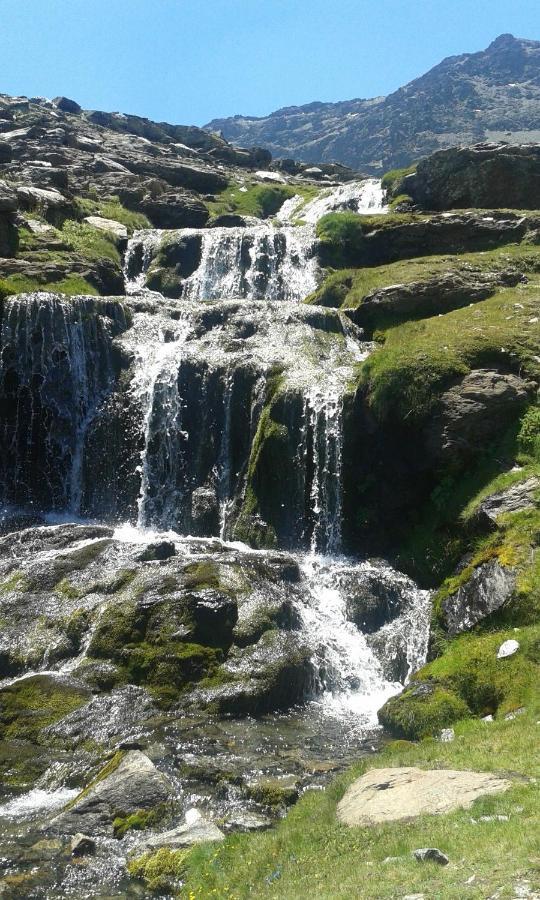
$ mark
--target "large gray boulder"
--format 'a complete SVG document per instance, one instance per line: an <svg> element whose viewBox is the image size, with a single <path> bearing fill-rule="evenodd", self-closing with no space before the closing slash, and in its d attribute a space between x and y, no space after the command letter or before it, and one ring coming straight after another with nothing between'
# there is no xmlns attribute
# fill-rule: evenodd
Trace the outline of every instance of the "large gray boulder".
<svg viewBox="0 0 540 900"><path fill-rule="evenodd" d="M540 209L540 144L523 145L499 143L482 143L467 147L456 147L435 153L420 162L415 175L407 179L407 190L423 208L431 210L479 208Z"/></svg>
<svg viewBox="0 0 540 900"><path fill-rule="evenodd" d="M142 810L148 811L172 800L174 795L172 784L166 776L159 772L149 758L138 750L133 750L126 753L108 775L106 767L96 778L61 814L53 819L51 823L52 830L62 833L88 833L92 835L100 833L113 833L113 819L120 816L124 817Z"/></svg>

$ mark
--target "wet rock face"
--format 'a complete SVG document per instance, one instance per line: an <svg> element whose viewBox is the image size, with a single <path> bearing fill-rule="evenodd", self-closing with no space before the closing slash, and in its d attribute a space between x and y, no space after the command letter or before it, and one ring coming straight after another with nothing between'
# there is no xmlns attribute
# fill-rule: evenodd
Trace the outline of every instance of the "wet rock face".
<svg viewBox="0 0 540 900"><path fill-rule="evenodd" d="M420 162L415 175L407 179L407 190L424 209L434 210L476 208L538 209L540 205L540 147L536 145L515 145L503 143L485 143L466 148L458 147L438 152Z"/></svg>
<svg viewBox="0 0 540 900"><path fill-rule="evenodd" d="M494 559L476 568L469 581L456 592L443 601L442 608L442 619L448 634L452 637L464 631L468 630L504 605L512 597L516 580L516 575L514 571L504 568Z"/></svg>
<svg viewBox="0 0 540 900"><path fill-rule="evenodd" d="M478 452L485 442L504 430L511 422L516 420L534 394L535 387L514 374L478 368L466 375L460 383L443 394L440 400L438 413L428 427L427 436L427 448L437 459L460 458L465 460Z"/></svg>
<svg viewBox="0 0 540 900"><path fill-rule="evenodd" d="M43 509L65 509L76 501L74 494L81 488L70 481L81 462L85 429L112 389L116 376L116 369L112 341L127 325L125 311L119 303L85 298L74 304L64 298L47 296L45 303L39 295L6 301L2 311L0 373L0 443L1 449L0 478L4 501L22 505L33 502Z"/></svg>

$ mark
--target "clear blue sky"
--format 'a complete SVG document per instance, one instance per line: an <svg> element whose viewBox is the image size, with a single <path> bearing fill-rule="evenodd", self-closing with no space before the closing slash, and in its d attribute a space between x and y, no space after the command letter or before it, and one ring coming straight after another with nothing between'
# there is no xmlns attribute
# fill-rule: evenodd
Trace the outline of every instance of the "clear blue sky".
<svg viewBox="0 0 540 900"><path fill-rule="evenodd" d="M1 66L0 92L49 97L62 94L75 98L85 108L122 111L182 124L203 124L212 118L240 113L262 115L284 105L387 94L439 62L444 56L484 49L499 33L510 32L517 36L540 40L540 0L0 0Z"/></svg>

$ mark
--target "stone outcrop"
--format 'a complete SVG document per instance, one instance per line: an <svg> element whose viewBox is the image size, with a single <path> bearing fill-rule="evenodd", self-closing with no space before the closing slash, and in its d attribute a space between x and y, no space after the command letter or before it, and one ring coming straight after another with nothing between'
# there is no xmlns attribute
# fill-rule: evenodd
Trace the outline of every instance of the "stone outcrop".
<svg viewBox="0 0 540 900"><path fill-rule="evenodd" d="M366 826L409 819L426 814L444 814L459 808L469 808L478 797L502 792L511 788L511 781L496 775L464 770L460 771L440 769L426 770L410 767L372 769L354 782L347 790L337 809L338 819L349 826Z"/></svg>
<svg viewBox="0 0 540 900"><path fill-rule="evenodd" d="M476 369L467 374L459 383L441 395L436 415L428 426L426 437L428 449L436 459L466 459L478 453L479 448L519 417L520 413L534 396L535 386L514 374L488 369Z"/></svg>
<svg viewBox="0 0 540 900"><path fill-rule="evenodd" d="M423 209L440 210L474 208L540 209L540 146L502 143L485 143L466 148L458 147L441 151L433 154L419 163L415 174L406 178L404 188Z"/></svg>
<svg viewBox="0 0 540 900"><path fill-rule="evenodd" d="M101 833L112 833L112 824L115 818L128 816L141 811L149 811L171 801L173 797L173 788L169 779L157 770L149 758L139 751L132 750L114 760L97 777L61 814L51 821L51 830L63 833L71 833L90 832L94 835Z"/></svg>
<svg viewBox="0 0 540 900"><path fill-rule="evenodd" d="M475 569L468 581L454 593L444 600L442 604L442 622L448 634L452 637L464 631L468 630L491 614L505 605L512 597L516 581L516 573L512 569L504 568L495 560L491 560Z"/></svg>

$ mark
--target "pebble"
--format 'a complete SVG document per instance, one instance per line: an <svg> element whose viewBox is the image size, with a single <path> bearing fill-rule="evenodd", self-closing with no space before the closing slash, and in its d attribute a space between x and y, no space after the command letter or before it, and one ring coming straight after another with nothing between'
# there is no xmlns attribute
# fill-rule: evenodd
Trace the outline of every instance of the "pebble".
<svg viewBox="0 0 540 900"><path fill-rule="evenodd" d="M499 648L497 655L497 659L501 659L509 657L516 653L520 646L519 642L515 640L511 639L503 642Z"/></svg>

